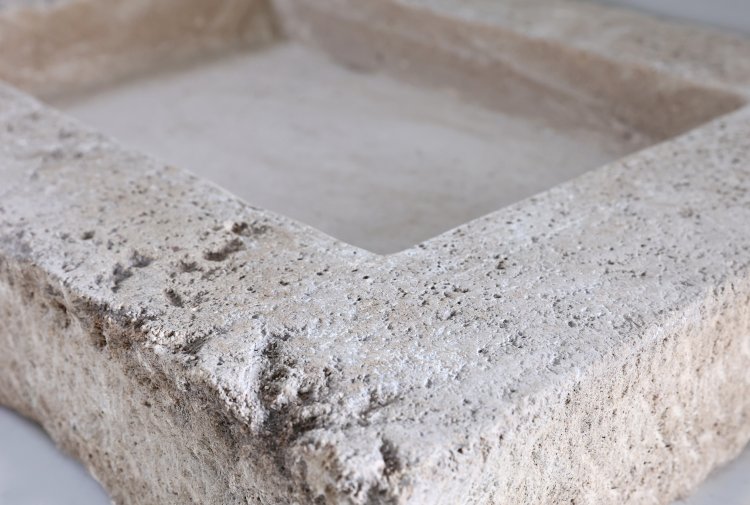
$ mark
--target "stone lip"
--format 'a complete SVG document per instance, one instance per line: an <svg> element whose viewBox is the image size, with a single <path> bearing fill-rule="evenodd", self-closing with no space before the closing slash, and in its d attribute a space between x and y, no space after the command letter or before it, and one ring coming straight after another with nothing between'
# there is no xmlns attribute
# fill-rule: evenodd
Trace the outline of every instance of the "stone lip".
<svg viewBox="0 0 750 505"><path fill-rule="evenodd" d="M122 503L174 502L257 503L449 504L460 503L664 503L687 492L715 466L733 456L750 437L750 304L750 110L742 108L686 133L394 255L379 256L342 243L300 223L251 207L215 186L122 147L4 85L0 93L0 304L9 348L22 348L16 329L28 329L57 347L55 326L63 317L80 343L81 367L123 369L120 379L143 402L128 407L134 423L166 435L148 440L175 458L149 461L133 446L133 457L94 427L84 434L57 411L58 426L43 417L65 401L66 374L55 396L20 354L0 357L0 400L37 419L79 458L96 445L111 443L114 450L86 462ZM630 61L745 101L750 80L750 42L582 4L540 2L472 3L403 2L392 4L531 31L534 36ZM74 407L107 415L107 382L86 381L86 369L75 368L90 399L75 399ZM42 330L27 318L14 324L14 314L48 314L57 316ZM129 462L132 475L123 477L108 458ZM138 473L139 465L161 467L158 480ZM152 402L166 414L148 417ZM655 26L666 31L651 39Z"/></svg>

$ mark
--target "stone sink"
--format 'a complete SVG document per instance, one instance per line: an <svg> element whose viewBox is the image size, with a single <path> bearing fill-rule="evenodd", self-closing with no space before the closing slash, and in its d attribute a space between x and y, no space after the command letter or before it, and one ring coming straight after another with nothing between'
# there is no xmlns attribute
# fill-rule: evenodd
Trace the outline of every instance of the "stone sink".
<svg viewBox="0 0 750 505"><path fill-rule="evenodd" d="M750 439L750 107L750 39L608 7L573 0L0 0L0 403L40 423L60 447L83 463L119 504L336 505L666 504L691 492L714 468L736 456Z"/></svg>

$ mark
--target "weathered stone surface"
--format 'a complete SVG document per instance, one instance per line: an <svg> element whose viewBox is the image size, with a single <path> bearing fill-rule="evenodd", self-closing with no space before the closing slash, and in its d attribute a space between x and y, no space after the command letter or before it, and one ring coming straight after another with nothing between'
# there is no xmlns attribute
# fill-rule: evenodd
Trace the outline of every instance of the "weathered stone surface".
<svg viewBox="0 0 750 505"><path fill-rule="evenodd" d="M132 152L4 85L0 99L0 401L41 422L59 444L86 463L119 503L323 503L336 504L663 503L688 491L716 465L734 456L750 437L750 110L742 107L750 85L750 42L581 4L562 2L394 2L279 2L287 32L331 48L353 48L357 31L385 56L370 63L408 78L449 84L451 75L424 73L448 61L486 69L482 59L514 41L528 70L558 61L562 88L585 91L623 118L665 139L722 113L729 113L681 136L604 167L397 254L382 257L344 244L307 226L249 206L211 184ZM451 44L408 74L388 64L407 43L410 32L421 42ZM346 44L333 45L327 16L338 6L337 26L363 27L356 20L369 19L372 30L339 31ZM585 72L592 60L613 71ZM10 61L24 63L3 51L0 68ZM422 52L399 52L416 63ZM416 33L410 14L425 21ZM649 115L653 103L670 105Z"/></svg>
<svg viewBox="0 0 750 505"><path fill-rule="evenodd" d="M75 92L110 83L119 79L165 65L171 65L221 53L232 49L262 45L273 39L275 30L265 1L259 0L223 0L219 2L200 0L161 0L157 2L146 0L14 0L10 2L0 2L0 47L4 48L0 63L0 78L40 96L48 97Z"/></svg>

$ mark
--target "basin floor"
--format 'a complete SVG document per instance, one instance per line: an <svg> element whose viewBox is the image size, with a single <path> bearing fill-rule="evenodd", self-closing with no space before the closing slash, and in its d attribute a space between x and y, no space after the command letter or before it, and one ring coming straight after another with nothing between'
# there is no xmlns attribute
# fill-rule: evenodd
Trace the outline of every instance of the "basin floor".
<svg viewBox="0 0 750 505"><path fill-rule="evenodd" d="M294 43L283 43L264 50L244 52L202 64L155 74L83 95L60 99L53 104L135 148L218 183L253 205L275 211L311 225L342 240L378 253L394 253L456 226L534 194L649 144L648 140L624 128L604 129L544 121L544 117L512 115L484 108L450 90L419 87L376 73L367 73L340 66L321 53Z"/></svg>

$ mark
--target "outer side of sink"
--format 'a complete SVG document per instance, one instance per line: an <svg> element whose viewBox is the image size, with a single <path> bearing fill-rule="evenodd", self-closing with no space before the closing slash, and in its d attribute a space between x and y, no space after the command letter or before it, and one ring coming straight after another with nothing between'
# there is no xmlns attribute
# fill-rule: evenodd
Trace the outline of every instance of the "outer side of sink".
<svg viewBox="0 0 750 505"><path fill-rule="evenodd" d="M750 108L743 107L750 90L750 41L582 3L550 1L281 1L272 6L259 2L186 2L202 13L161 33L143 21L183 10L169 3L61 0L52 4L13 2L0 9L0 41L5 49L0 55L0 76L26 90L0 87L0 402L38 421L62 447L85 463L118 503L335 504L660 504L686 494L715 467L737 454L750 437ZM102 84L102 75L142 71L122 61L161 62L183 29L192 34L185 58L239 45L264 43L280 33L325 49L339 59L430 85L451 85L455 67L478 77L457 83L490 105L495 97L483 74L503 52L523 47L527 71L555 69L559 82L663 142L391 256L378 255L345 244L299 222L250 206L206 181L128 149L26 95ZM42 44L37 34L63 15L85 20L78 9L114 13L122 26L142 27L144 45L119 44L104 29L90 35L101 43L81 46L86 30Z"/></svg>

